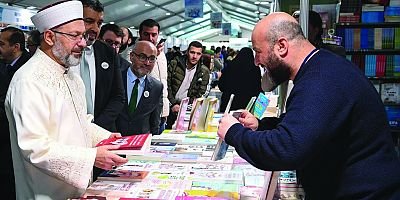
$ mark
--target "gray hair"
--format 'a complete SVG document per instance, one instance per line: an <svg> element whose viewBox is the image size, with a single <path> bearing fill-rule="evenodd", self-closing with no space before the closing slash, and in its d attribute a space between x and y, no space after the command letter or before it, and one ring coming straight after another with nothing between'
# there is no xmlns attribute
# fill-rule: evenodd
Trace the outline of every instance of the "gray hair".
<svg viewBox="0 0 400 200"><path fill-rule="evenodd" d="M305 40L305 37L300 25L298 23L291 21L284 20L273 24L272 25L269 29L269 31L267 31L266 38L269 44L273 45L277 42L279 37L286 37L289 41L296 40Z"/></svg>

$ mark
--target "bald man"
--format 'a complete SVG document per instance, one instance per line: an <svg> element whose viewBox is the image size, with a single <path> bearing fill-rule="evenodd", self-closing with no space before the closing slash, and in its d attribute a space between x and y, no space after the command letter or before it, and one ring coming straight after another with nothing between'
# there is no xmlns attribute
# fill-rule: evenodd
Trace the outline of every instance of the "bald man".
<svg viewBox="0 0 400 200"><path fill-rule="evenodd" d="M273 88L287 80L293 80L294 86L287 101L286 114L278 120L269 118L258 121L253 115L245 111L238 120L228 114L223 117L219 126L218 135L235 148L239 155L258 168L265 170L297 170L299 179L305 190L307 199L399 199L400 193L400 163L395 151L384 107L378 94L370 82L355 65L343 58L324 49L317 50L304 36L298 23L290 15L283 13L272 13L260 21L255 27L252 34L252 44L256 53L255 64L260 65L268 71L263 77L264 88Z"/></svg>
<svg viewBox="0 0 400 200"><path fill-rule="evenodd" d="M161 82L148 74L152 71L157 60L157 49L154 44L148 41L138 41L133 48L132 52L130 54L130 59L132 63L131 67L122 71L122 75L124 83L125 91L127 95L127 102L124 106L124 108L117 120L117 130L123 135L128 135L148 133L159 134L160 115L162 107L162 94L163 86Z"/></svg>

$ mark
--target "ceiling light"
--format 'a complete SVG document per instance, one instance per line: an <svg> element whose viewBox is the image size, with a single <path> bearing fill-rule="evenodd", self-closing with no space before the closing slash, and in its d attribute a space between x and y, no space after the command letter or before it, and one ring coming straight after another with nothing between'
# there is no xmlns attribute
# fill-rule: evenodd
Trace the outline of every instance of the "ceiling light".
<svg viewBox="0 0 400 200"><path fill-rule="evenodd" d="M128 28L133 29L136 27L132 26Z"/></svg>
<svg viewBox="0 0 400 200"><path fill-rule="evenodd" d="M34 6L29 6L25 8L31 10L36 9L36 7Z"/></svg>
<svg viewBox="0 0 400 200"><path fill-rule="evenodd" d="M144 6L146 7L150 7L152 5L145 3Z"/></svg>
<svg viewBox="0 0 400 200"><path fill-rule="evenodd" d="M262 3L259 1L255 1L254 4L258 5L258 4Z"/></svg>
<svg viewBox="0 0 400 200"><path fill-rule="evenodd" d="M168 16L172 14L169 12L166 13L167 17Z"/></svg>
<svg viewBox="0 0 400 200"><path fill-rule="evenodd" d="M260 2L260 4L264 5L268 5L270 3L268 2L264 1L266 2Z"/></svg>
<svg viewBox="0 0 400 200"><path fill-rule="evenodd" d="M261 13L259 11L255 11L256 14Z"/></svg>
<svg viewBox="0 0 400 200"><path fill-rule="evenodd" d="M108 23L110 24L114 24L114 22L112 21L110 22Z"/></svg>
<svg viewBox="0 0 400 200"><path fill-rule="evenodd" d="M180 21L185 21L185 19L181 19Z"/></svg>
<svg viewBox="0 0 400 200"><path fill-rule="evenodd" d="M260 13L260 16L266 16L266 13Z"/></svg>

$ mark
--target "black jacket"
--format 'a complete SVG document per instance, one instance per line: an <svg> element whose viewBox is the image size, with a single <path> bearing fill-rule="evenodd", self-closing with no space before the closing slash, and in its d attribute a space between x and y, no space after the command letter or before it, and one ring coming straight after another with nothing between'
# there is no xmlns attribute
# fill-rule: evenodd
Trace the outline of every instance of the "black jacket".
<svg viewBox="0 0 400 200"><path fill-rule="evenodd" d="M115 50L111 48L104 43L100 41L96 41L93 45L95 58L96 78L95 98L94 105L94 123L110 131L116 131L115 121L122 109L126 100L122 83L122 79L121 74L119 63L120 63L118 54L116 54ZM103 63L108 63L108 68L104 67L105 65Z"/></svg>

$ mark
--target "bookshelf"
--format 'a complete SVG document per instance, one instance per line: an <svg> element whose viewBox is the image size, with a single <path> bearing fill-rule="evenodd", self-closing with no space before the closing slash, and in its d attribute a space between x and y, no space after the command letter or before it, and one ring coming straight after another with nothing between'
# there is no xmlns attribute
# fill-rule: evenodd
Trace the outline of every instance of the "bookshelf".
<svg viewBox="0 0 400 200"><path fill-rule="evenodd" d="M400 35L400 22L370 22L366 23L354 22L340 22L335 24L336 34L342 38L342 45L346 51L346 58L357 65L374 85L380 95L385 107L387 114L388 120L392 130L394 140L397 146L399 145L400 121ZM361 15L365 14L362 11Z"/></svg>

